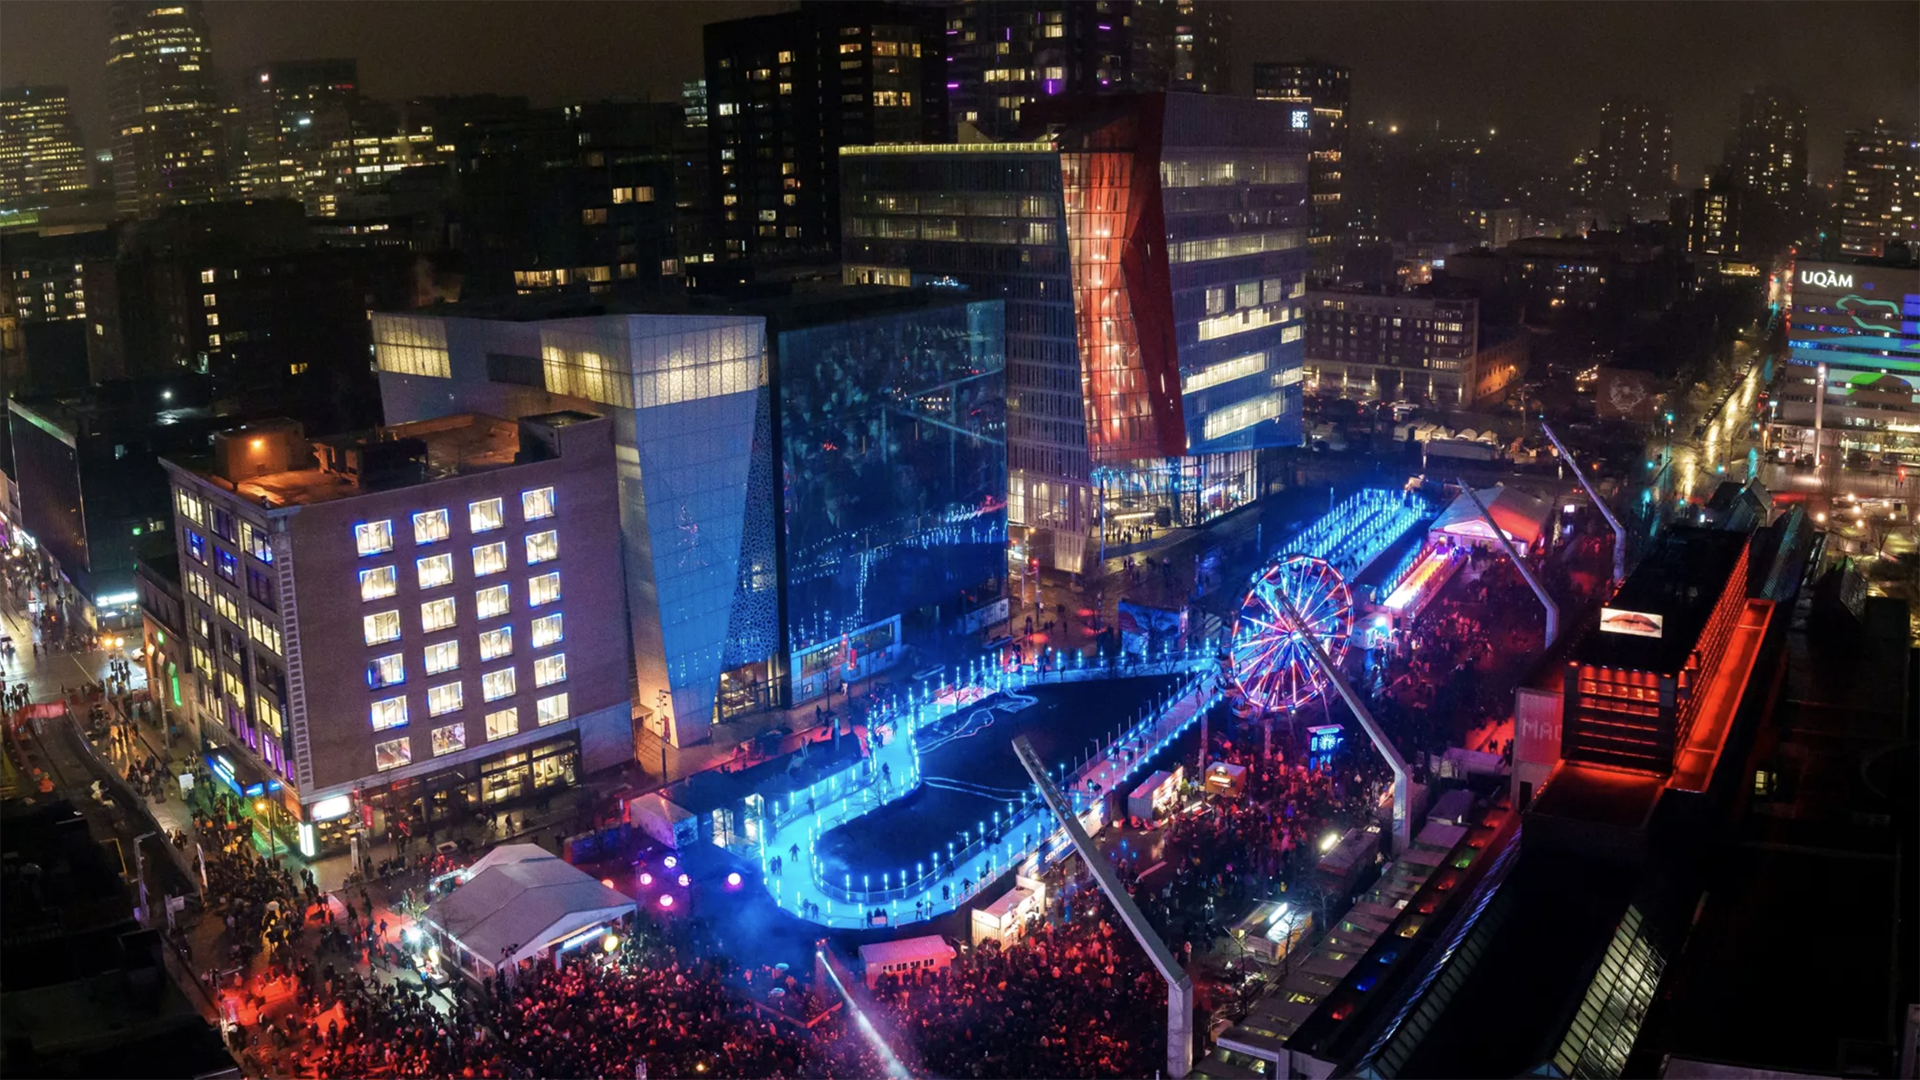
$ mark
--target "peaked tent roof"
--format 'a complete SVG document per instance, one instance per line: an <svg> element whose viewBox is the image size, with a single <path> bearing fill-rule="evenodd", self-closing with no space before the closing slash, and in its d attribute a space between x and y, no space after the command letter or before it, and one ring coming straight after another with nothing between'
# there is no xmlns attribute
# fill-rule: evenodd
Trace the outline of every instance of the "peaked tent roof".
<svg viewBox="0 0 1920 1080"><path fill-rule="evenodd" d="M1478 489L1479 498L1502 529L1520 542L1530 545L1538 541L1545 532L1552 509L1551 505L1510 487ZM1463 493L1454 500L1431 526L1431 530L1457 535L1492 539L1490 531L1471 500Z"/></svg>
<svg viewBox="0 0 1920 1080"><path fill-rule="evenodd" d="M510 945L515 959L533 956L563 935L636 910L635 901L535 845L521 844L498 847L475 864L465 884L430 905L422 916L490 965L497 962Z"/></svg>

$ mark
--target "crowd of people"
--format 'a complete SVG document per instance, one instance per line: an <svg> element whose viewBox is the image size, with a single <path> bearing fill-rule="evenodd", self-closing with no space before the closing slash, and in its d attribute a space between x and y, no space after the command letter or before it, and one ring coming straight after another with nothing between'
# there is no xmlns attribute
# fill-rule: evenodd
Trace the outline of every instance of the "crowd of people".
<svg viewBox="0 0 1920 1080"><path fill-rule="evenodd" d="M1104 905L1089 905L1077 917L1056 925L1043 924L1027 938L1004 950L991 942L960 955L945 969L920 969L910 974L882 976L874 994L885 1019L917 1054L925 1071L956 1078L1149 1076L1165 1068L1166 984L1128 932L1115 924Z"/></svg>
<svg viewBox="0 0 1920 1080"><path fill-rule="evenodd" d="M484 988L455 995L450 1005L438 1005L406 984L351 978L313 992L300 1075L411 1077L781 1077L878 1076L883 1072L868 1042L849 1027L845 1012L822 1002L802 1006L800 982L776 969L741 970L698 940L698 925L649 924L631 929L612 953L579 952L560 968L541 961L509 979L503 971Z"/></svg>

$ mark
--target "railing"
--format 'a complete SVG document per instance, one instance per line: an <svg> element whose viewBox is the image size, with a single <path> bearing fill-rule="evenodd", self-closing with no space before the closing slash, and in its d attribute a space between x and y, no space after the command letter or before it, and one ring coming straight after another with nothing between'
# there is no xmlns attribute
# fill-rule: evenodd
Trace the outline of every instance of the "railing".
<svg viewBox="0 0 1920 1080"><path fill-rule="evenodd" d="M863 874L861 886L853 886L851 872L843 872L839 883L831 880L817 854L811 855L811 871L823 894L859 908L873 908L925 893L963 872L981 854L988 857L978 874L969 874L970 888L956 888L941 900L942 905L962 903L1045 843L1057 830L1048 808L1030 789L1016 806L993 817L991 826L978 836L965 829L961 846L949 848L944 859L936 848L929 864L917 862L910 878L903 866L899 885L891 872L882 872L882 887L871 887L871 873ZM1068 773L1062 764L1061 787L1073 802L1075 813L1083 813L1093 804L1084 782L1120 751L1130 755L1119 779L1129 779L1221 698L1219 690L1206 685L1212 674L1203 671L1149 710L1137 723L1106 741L1105 745ZM859 799L843 798L818 819L817 827L810 831L809 849L818 837L852 819L875 810L890 798ZM1157 732L1173 711L1191 699L1195 708L1179 726ZM905 795L919 784L917 752L914 777L894 798ZM1007 839L1017 834L1021 838L1017 846ZM993 852L1004 848L1004 861Z"/></svg>

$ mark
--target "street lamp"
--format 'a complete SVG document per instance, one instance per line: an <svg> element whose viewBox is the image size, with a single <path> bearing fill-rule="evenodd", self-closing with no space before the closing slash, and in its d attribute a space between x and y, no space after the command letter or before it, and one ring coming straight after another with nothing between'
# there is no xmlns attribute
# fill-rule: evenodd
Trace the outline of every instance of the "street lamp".
<svg viewBox="0 0 1920 1080"><path fill-rule="evenodd" d="M270 858L277 862L277 838L274 827L274 806L271 800L265 799L259 799L253 804L257 816L263 814L267 816L270 847Z"/></svg>

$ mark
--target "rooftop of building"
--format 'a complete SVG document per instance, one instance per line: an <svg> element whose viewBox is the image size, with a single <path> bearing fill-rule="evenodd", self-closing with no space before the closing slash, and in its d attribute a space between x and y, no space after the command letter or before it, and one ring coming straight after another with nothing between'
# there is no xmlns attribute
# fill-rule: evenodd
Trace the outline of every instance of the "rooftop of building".
<svg viewBox="0 0 1920 1080"><path fill-rule="evenodd" d="M1636 1054L1649 1070L1667 1056L1821 1075L1891 1076L1893 1038L1916 991L1915 940L1915 878L1911 870L1920 797L1916 795L1912 654L1907 642L1907 605L1896 600L1869 597L1860 620L1845 628L1787 634L1787 674L1778 710L1742 763L1750 776L1770 775L1772 790L1764 795L1749 783L1724 856L1712 862L1704 899L1681 954L1674 958ZM1793 927L1832 929L1791 948L1755 948L1755 942Z"/></svg>
<svg viewBox="0 0 1920 1080"><path fill-rule="evenodd" d="M472 412L314 439L310 443L300 437L299 426L289 421L269 421L222 432L218 438L231 446L244 443L246 452L265 454L288 465L230 481L221 473L218 456L171 460L172 464L273 508L314 505L500 469L546 456L525 438L526 425L562 428L601 418L592 414L569 410L525 417L518 422Z"/></svg>
<svg viewBox="0 0 1920 1080"><path fill-rule="evenodd" d="M1622 620L1659 623L1654 636L1632 629L1610 630L1607 616L1580 639L1571 652L1568 662L1675 675L1685 663L1750 539L1746 533L1684 526L1672 529L1653 547L1605 605L1611 612L1658 617L1651 620ZM1744 591L1744 581L1734 585Z"/></svg>
<svg viewBox="0 0 1920 1080"><path fill-rule="evenodd" d="M784 330L901 311L930 309L994 298L969 294L963 290L924 286L911 288L812 281L766 283L746 283L702 293L657 297L611 298L568 293L504 297L439 304L402 314L517 322L537 322L598 317L664 315L754 316L768 319Z"/></svg>
<svg viewBox="0 0 1920 1080"><path fill-rule="evenodd" d="M72 439L107 434L122 436L133 432L185 426L217 419L205 379L184 373L177 377L100 383L80 393L35 395L8 399L8 408L29 420Z"/></svg>

